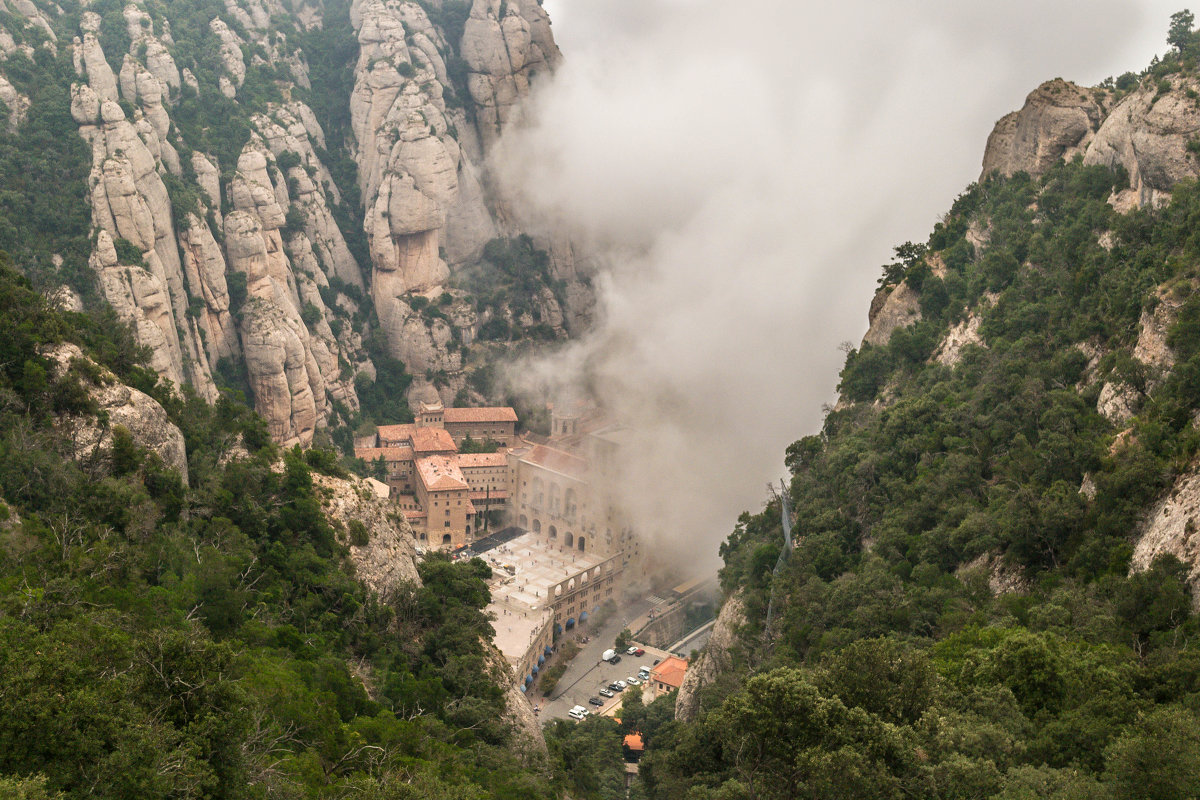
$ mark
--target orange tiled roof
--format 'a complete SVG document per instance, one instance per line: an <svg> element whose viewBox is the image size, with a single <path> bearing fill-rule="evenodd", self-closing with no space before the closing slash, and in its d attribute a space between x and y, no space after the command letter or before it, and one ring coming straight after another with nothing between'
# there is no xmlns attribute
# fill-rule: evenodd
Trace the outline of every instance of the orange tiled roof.
<svg viewBox="0 0 1200 800"><path fill-rule="evenodd" d="M414 424L396 424L392 425L382 425L377 427L377 435L380 441L403 441L411 438L411 432L416 429Z"/></svg>
<svg viewBox="0 0 1200 800"><path fill-rule="evenodd" d="M412 447L400 446L398 447L355 448L355 456L371 462L382 456L386 462L402 461L412 461L414 454Z"/></svg>
<svg viewBox="0 0 1200 800"><path fill-rule="evenodd" d="M411 440L414 451L418 453L447 453L456 452L457 448L451 435L442 428L423 427L414 429L411 435Z"/></svg>
<svg viewBox="0 0 1200 800"><path fill-rule="evenodd" d="M674 656L670 656L651 670L651 676L654 681L664 684L673 688L680 688L688 666L687 660Z"/></svg>
<svg viewBox="0 0 1200 800"><path fill-rule="evenodd" d="M481 407L479 408L445 408L443 419L445 423L485 423L489 422L504 423L517 423L517 416L514 409L510 407Z"/></svg>
<svg viewBox="0 0 1200 800"><path fill-rule="evenodd" d="M495 453L459 454L457 458L457 462L460 468L503 467L507 467L507 454L503 452Z"/></svg>
<svg viewBox="0 0 1200 800"><path fill-rule="evenodd" d="M635 751L644 751L644 744L641 735L637 733L633 733L625 736L624 739L624 746Z"/></svg>
<svg viewBox="0 0 1200 800"><path fill-rule="evenodd" d="M460 470L451 458L446 456L431 456L417 459L415 463L417 473L427 491L439 491L464 490L469 488Z"/></svg>
<svg viewBox="0 0 1200 800"><path fill-rule="evenodd" d="M545 445L535 445L523 458L528 462L569 476L582 478L587 474L588 463L585 459Z"/></svg>

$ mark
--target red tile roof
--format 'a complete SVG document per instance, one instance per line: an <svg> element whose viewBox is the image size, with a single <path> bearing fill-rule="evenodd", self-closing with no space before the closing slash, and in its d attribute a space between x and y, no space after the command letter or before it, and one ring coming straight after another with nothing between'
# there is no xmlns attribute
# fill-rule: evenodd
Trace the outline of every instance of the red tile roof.
<svg viewBox="0 0 1200 800"><path fill-rule="evenodd" d="M458 454L457 462L460 468L507 467L507 454L502 452L497 453L465 454Z"/></svg>
<svg viewBox="0 0 1200 800"><path fill-rule="evenodd" d="M440 491L465 490L469 488L468 484L452 458L445 456L431 456L417 459L415 463L418 476L428 491Z"/></svg>
<svg viewBox="0 0 1200 800"><path fill-rule="evenodd" d="M414 429L411 436L411 440L414 451L419 454L424 453L453 453L458 450L451 435L443 429L439 428L424 427Z"/></svg>
<svg viewBox="0 0 1200 800"><path fill-rule="evenodd" d="M417 428L412 424L397 424L395 425L382 425L377 427L377 435L381 443L386 442L399 442L411 440L412 432Z"/></svg>
<svg viewBox="0 0 1200 800"><path fill-rule="evenodd" d="M525 461L572 477L583 478L588 470L588 462L584 459L566 452L543 445L535 445L524 457Z"/></svg>
<svg viewBox="0 0 1200 800"><path fill-rule="evenodd" d="M371 463L381 456L388 462L403 461L412 461L414 454L412 447L401 446L399 447L359 448L355 448L355 456Z"/></svg>
<svg viewBox="0 0 1200 800"><path fill-rule="evenodd" d="M688 666L687 660L674 656L670 656L652 669L651 674L652 680L674 688L680 688Z"/></svg>
<svg viewBox="0 0 1200 800"><path fill-rule="evenodd" d="M517 416L514 409L510 407L483 407L479 408L445 408L443 419L445 423L517 423Z"/></svg>
<svg viewBox="0 0 1200 800"><path fill-rule="evenodd" d="M645 748L641 734L635 733L624 736L624 746L634 751L643 751Z"/></svg>

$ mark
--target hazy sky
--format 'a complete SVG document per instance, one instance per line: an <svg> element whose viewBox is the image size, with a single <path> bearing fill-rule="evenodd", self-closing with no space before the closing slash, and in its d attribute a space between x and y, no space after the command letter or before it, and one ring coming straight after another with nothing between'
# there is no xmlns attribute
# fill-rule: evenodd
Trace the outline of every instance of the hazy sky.
<svg viewBox="0 0 1200 800"><path fill-rule="evenodd" d="M634 424L644 438L627 471L640 524L647 535L692 557L714 553L741 510L761 508L766 481L782 476L785 445L821 426L822 405L834 399L843 341L861 339L876 278L895 244L924 240L958 193L978 175L988 131L1039 83L1059 76L1086 84L1144 66L1165 47L1165 30L1178 2L906 0L809 3L775 0L544 0L566 63L534 96L529 126L508 136L500 156L509 184L602 257L600 321L594 334L542 367L560 380L588 377L605 402Z"/></svg>

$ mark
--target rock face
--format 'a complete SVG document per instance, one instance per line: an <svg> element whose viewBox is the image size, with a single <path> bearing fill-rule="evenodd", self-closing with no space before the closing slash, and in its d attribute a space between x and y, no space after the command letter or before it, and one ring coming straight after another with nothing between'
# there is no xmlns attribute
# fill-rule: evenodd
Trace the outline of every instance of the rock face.
<svg viewBox="0 0 1200 800"><path fill-rule="evenodd" d="M675 719L686 721L694 719L700 710L700 692L714 681L719 675L732 667L731 649L735 644L738 629L746 623L744 603L740 592L729 597L723 605L706 646L690 666L686 673L676 698Z"/></svg>
<svg viewBox="0 0 1200 800"><path fill-rule="evenodd" d="M1085 163L1124 167L1129 173L1133 198L1141 205L1154 204L1165 201L1173 185L1182 179L1200 176L1200 164L1188 149L1188 144L1200 131L1200 110L1187 95L1187 91L1195 91L1198 84L1195 79L1172 76L1167 79L1170 90L1160 94L1150 80L1115 106L1097 132L1085 155Z"/></svg>
<svg viewBox="0 0 1200 800"><path fill-rule="evenodd" d="M106 419L87 417L65 418L60 424L68 429L73 458L79 461L104 466L112 454L114 427L125 427L136 445L156 453L167 467L178 472L186 485L188 478L188 466L184 437L157 401L140 391L120 383L117 378L86 357L78 347L72 344L61 344L45 354L56 366L57 374L66 373L77 361L86 364L88 373L98 375L98 382L88 386L88 394L95 402Z"/></svg>
<svg viewBox="0 0 1200 800"><path fill-rule="evenodd" d="M1192 588L1195 608L1200 609L1200 537L1197 533L1200 522L1200 469L1194 464L1192 469L1180 477L1170 491L1149 510L1140 528L1131 561L1131 573L1147 569L1159 554L1173 554L1189 567L1189 580Z"/></svg>
<svg viewBox="0 0 1200 800"><path fill-rule="evenodd" d="M504 691L505 711L506 720L514 728L517 747L525 752L527 762L547 752L547 747L541 726L527 698L517 688L509 666L502 653L493 645L488 642L486 655L489 671L494 675Z"/></svg>
<svg viewBox="0 0 1200 800"><path fill-rule="evenodd" d="M345 480L314 473L313 480L320 496L325 514L334 523L349 531L354 520L364 526L368 536L366 545L354 544L352 536L347 534L351 558L356 568L356 578L375 594L385 597L405 584L421 585L416 566L416 543L410 527L401 514L386 501L379 499L363 480Z"/></svg>
<svg viewBox="0 0 1200 800"><path fill-rule="evenodd" d="M101 295L133 329L161 377L215 401L219 386L245 390L279 443L308 445L321 428L349 419L360 407L354 380L377 375L366 344L402 361L414 377L409 396L450 401L466 386L465 364L480 327L498 313L517 331L543 324L560 339L584 322L592 299L571 243L546 235L536 245L551 254L549 283L518 299L524 316L506 308L477 311L457 272L488 269L481 252L489 241L535 228L488 185L486 150L517 115L536 78L562 60L539 0L474 0L459 18L438 0L354 0L349 14L359 51L336 50L354 66L352 93L333 104L350 108L348 123L328 139L314 111L293 90L314 88L306 56L295 44L296 33L322 26L325 8L312 0L226 0L187 33L203 42L175 42L170 26L178 11L135 0L115 9L45 6L22 0L0 0L9 12L0 23L0 124L15 130L27 119L31 101L4 70L13 56L61 46L54 32L77 27L65 45L78 77L69 89L70 112L92 154L88 190L94 239L89 263Z"/></svg>
<svg viewBox="0 0 1200 800"><path fill-rule="evenodd" d="M1084 150L1099 127L1103 116L1102 110L1088 90L1061 79L1055 79L1041 85L1028 96L1022 109L1007 115L998 122L988 139L983 162L983 176L997 170L1007 176L1022 170L1036 176L1042 174L1054 164Z"/></svg>
<svg viewBox="0 0 1200 800"><path fill-rule="evenodd" d="M1008 176L1020 170L1038 177L1059 161L1082 154L1085 163L1124 168L1130 176L1131 188L1113 200L1119 209L1163 203L1176 182L1200 176L1200 163L1187 147L1200 131L1200 110L1188 95L1196 91L1200 84L1194 77L1171 75L1159 82L1147 77L1137 89L1113 104L1111 91L1101 89L1089 90L1059 79L1045 83L1029 95L1023 108L1000 119L989 138L983 161L983 177L995 170Z"/></svg>
<svg viewBox="0 0 1200 800"><path fill-rule="evenodd" d="M977 314L973 313L950 329L945 338L940 344L934 355L936 361L946 366L955 366L961 359L963 350L969 345L984 345L979 330L983 318Z"/></svg>
<svg viewBox="0 0 1200 800"><path fill-rule="evenodd" d="M863 340L863 344L878 346L886 345L895 331L921 320L920 295L903 281L894 287L886 287L878 292L872 302L869 316L870 326Z"/></svg>

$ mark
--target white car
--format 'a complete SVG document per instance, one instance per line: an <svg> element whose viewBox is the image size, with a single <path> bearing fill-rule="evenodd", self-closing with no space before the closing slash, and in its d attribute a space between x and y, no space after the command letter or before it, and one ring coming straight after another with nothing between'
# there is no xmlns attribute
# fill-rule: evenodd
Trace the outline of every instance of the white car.
<svg viewBox="0 0 1200 800"><path fill-rule="evenodd" d="M615 682L618 687L622 690L626 689L628 685L625 681L621 680L616 680Z"/></svg>
<svg viewBox="0 0 1200 800"><path fill-rule="evenodd" d="M568 710L568 715L573 718L581 721L591 713L581 705L577 705Z"/></svg>
<svg viewBox="0 0 1200 800"><path fill-rule="evenodd" d="M637 655L638 646L634 645L627 648L626 653L628 655Z"/></svg>
<svg viewBox="0 0 1200 800"><path fill-rule="evenodd" d="M641 681L634 677L627 677L626 681L628 685L633 686L637 686L641 685Z"/></svg>

